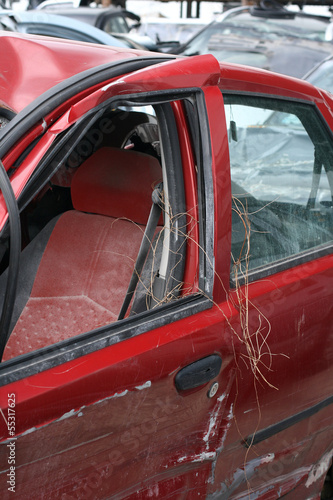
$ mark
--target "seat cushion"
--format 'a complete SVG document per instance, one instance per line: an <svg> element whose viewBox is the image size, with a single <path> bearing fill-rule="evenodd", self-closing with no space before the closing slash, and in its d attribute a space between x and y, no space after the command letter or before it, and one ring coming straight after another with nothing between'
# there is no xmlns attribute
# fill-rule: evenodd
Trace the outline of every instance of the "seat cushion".
<svg viewBox="0 0 333 500"><path fill-rule="evenodd" d="M47 346L116 321L125 295L145 228L126 220L72 211L63 214L57 222L47 244L39 266L30 296L8 341L4 354L4 360Z"/></svg>

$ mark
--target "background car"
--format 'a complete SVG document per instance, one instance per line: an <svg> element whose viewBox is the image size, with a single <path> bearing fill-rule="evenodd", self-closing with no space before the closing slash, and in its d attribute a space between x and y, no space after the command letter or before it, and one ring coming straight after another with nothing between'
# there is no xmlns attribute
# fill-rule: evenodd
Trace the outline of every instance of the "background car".
<svg viewBox="0 0 333 500"><path fill-rule="evenodd" d="M314 85L318 87L333 93L333 56L331 56L326 59L320 63L304 76L304 79L310 82Z"/></svg>
<svg viewBox="0 0 333 500"><path fill-rule="evenodd" d="M291 6L287 7L275 0L265 0L254 6L242 6L227 10L216 19L217 22L231 22L230 28L239 26L252 27L262 33L263 36L276 33L276 35L286 34L287 35L293 35L308 39L312 39L324 41L326 38L326 32L330 23L330 14L322 15L305 12L301 10L292 9Z"/></svg>
<svg viewBox="0 0 333 500"><path fill-rule="evenodd" d="M277 9L257 8L246 7L228 11L218 21L214 21L181 47L171 52L183 55L194 55L210 53L216 56L218 60L239 63L257 67L301 78L318 63L333 53L333 45L325 41L325 33L329 22L328 18L295 12L279 7L278 14L276 13Z"/></svg>
<svg viewBox="0 0 333 500"><path fill-rule="evenodd" d="M130 31L140 26L140 16L132 12L114 7L103 8L97 7L80 7L74 8L62 7L60 3L58 6L46 6L40 12L48 12L49 10L53 13L71 19L86 23L97 28L122 40L130 46L134 48L144 47L149 50L159 50L156 44L149 36L140 34Z"/></svg>
<svg viewBox="0 0 333 500"><path fill-rule="evenodd" d="M126 39L117 38L95 27L79 21L62 16L45 12L27 11L12 11L4 10L0 12L0 24L3 29L24 33L56 37L86 42L126 48L145 49L139 44Z"/></svg>
<svg viewBox="0 0 333 500"><path fill-rule="evenodd" d="M128 33L132 27L137 27L140 22L140 16L132 12L114 7L103 8L101 7L69 7L60 3L53 4L40 4L37 10L50 10L59 15L65 15L72 18L89 24L109 33L117 32L118 33Z"/></svg>

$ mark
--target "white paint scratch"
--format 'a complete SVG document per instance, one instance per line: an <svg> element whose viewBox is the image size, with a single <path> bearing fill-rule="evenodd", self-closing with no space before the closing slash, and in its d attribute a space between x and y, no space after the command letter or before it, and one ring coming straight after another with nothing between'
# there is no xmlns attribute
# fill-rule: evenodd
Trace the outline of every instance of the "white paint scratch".
<svg viewBox="0 0 333 500"><path fill-rule="evenodd" d="M147 492L148 496L148 497L152 497L156 496L158 499L159 493L159 487L157 483L156 485L155 485Z"/></svg>
<svg viewBox="0 0 333 500"><path fill-rule="evenodd" d="M31 428L22 433L20 436L27 435L37 430L37 429L38 428L35 427Z"/></svg>
<svg viewBox="0 0 333 500"><path fill-rule="evenodd" d="M143 390L143 389L151 387L151 381L148 381L146 382L140 386L136 386L135 389L139 390Z"/></svg>
<svg viewBox="0 0 333 500"><path fill-rule="evenodd" d="M223 449L225 440L229 429L231 425L231 422L233 418L233 403L232 405L231 403L229 412L226 418L227 424L226 424L224 433L222 437L221 442L218 448L219 452L219 454L222 450Z"/></svg>
<svg viewBox="0 0 333 500"><path fill-rule="evenodd" d="M77 410L73 409L67 412L57 419L53 420L53 421L39 427L38 428L34 427L27 430L22 433L18 434L15 438L20 437L36 431L37 430L46 427L53 423L61 421L76 416L80 417L83 416L83 410L87 407L84 405ZM134 392L135 391L124 390L123 392L117 393L105 398L91 404L91 406L96 405L108 400L119 398L124 396L130 392ZM133 388L137 390L142 390L151 387L151 381L147 381L140 386ZM1 442L5 444L8 440L4 441Z"/></svg>
<svg viewBox="0 0 333 500"><path fill-rule="evenodd" d="M206 444L206 449L210 448L209 447L209 439L215 434L216 430L216 422L220 412L221 405L225 397L225 393L218 398L217 399L217 403L211 414L210 420L209 421L208 428L204 436L203 435L203 440Z"/></svg>
<svg viewBox="0 0 333 500"><path fill-rule="evenodd" d="M62 374L67 373L72 370L75 369L85 363L86 362L80 362L78 363L77 363L69 368L66 369L61 371L57 371L57 374Z"/></svg>
<svg viewBox="0 0 333 500"><path fill-rule="evenodd" d="M64 420L73 416L77 413L77 412L73 409L68 412L62 415L57 421L59 421Z"/></svg>
<svg viewBox="0 0 333 500"><path fill-rule="evenodd" d="M103 401L108 400L109 400L125 396L129 391L127 390L125 390L119 393L116 393L113 395L109 397L99 401L97 404Z"/></svg>
<svg viewBox="0 0 333 500"><path fill-rule="evenodd" d="M202 452L202 453L191 456L184 455L186 456L180 457L177 461L178 463L189 462L202 462L206 460L210 461L215 460L216 456L216 452Z"/></svg>
<svg viewBox="0 0 333 500"><path fill-rule="evenodd" d="M267 456L261 458L261 464L269 463L273 461L275 457L275 454L274 453L271 453L267 454Z"/></svg>
<svg viewBox="0 0 333 500"><path fill-rule="evenodd" d="M332 454L333 456L333 451L329 451L331 452L326 453L318 463L314 465L310 472L307 480L304 487L308 488L314 483L318 480L322 478L322 476L326 474L331 462Z"/></svg>
<svg viewBox="0 0 333 500"><path fill-rule="evenodd" d="M303 310L302 316L297 320L297 335L299 339L301 336L301 331L302 327L305 323L305 314Z"/></svg>

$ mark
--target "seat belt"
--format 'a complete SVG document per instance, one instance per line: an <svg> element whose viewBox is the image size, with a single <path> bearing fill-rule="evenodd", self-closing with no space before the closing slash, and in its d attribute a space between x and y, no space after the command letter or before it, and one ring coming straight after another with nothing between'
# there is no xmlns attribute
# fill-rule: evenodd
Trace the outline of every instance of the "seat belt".
<svg viewBox="0 0 333 500"><path fill-rule="evenodd" d="M124 319L138 282L145 262L151 246L153 237L163 208L163 186L161 182L154 190L152 194L152 200L153 202L147 223L134 268L127 292L118 317L118 320Z"/></svg>

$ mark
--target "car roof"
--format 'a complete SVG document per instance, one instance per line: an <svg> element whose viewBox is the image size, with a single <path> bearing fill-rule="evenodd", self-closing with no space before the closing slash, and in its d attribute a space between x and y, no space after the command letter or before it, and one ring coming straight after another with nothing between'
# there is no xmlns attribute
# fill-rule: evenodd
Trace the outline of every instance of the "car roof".
<svg viewBox="0 0 333 500"><path fill-rule="evenodd" d="M97 66L104 65L111 62L142 57L156 57L155 53L124 48L93 44L64 39L0 31L0 74L6 75L6 79L0 79L0 103L4 104L16 112L20 111L41 94L60 82L77 74Z"/></svg>

